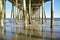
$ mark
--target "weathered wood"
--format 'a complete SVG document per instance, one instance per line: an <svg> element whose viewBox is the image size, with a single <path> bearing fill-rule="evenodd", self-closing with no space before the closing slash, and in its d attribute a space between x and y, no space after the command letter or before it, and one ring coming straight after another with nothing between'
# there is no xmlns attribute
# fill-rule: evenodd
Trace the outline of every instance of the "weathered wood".
<svg viewBox="0 0 60 40"><path fill-rule="evenodd" d="M54 0L51 0L51 29L53 29L54 23Z"/></svg>
<svg viewBox="0 0 60 40"><path fill-rule="evenodd" d="M11 14L11 21L12 23L12 18L14 18L14 5L12 3Z"/></svg>
<svg viewBox="0 0 60 40"><path fill-rule="evenodd" d="M16 0L16 15L15 13L16 17L16 26L18 23L18 0Z"/></svg>
<svg viewBox="0 0 60 40"><path fill-rule="evenodd" d="M40 7L39 9L39 22L41 18L40 15Z"/></svg>
<svg viewBox="0 0 60 40"><path fill-rule="evenodd" d="M18 10L18 0L16 0L16 18L17 20Z"/></svg>
<svg viewBox="0 0 60 40"><path fill-rule="evenodd" d="M1 23L2 15L2 0L0 0L0 25L1 27Z"/></svg>
<svg viewBox="0 0 60 40"><path fill-rule="evenodd" d="M42 0L42 24L44 24L44 0Z"/></svg>
<svg viewBox="0 0 60 40"><path fill-rule="evenodd" d="M14 19L14 5L12 5L13 17Z"/></svg>
<svg viewBox="0 0 60 40"><path fill-rule="evenodd" d="M42 0L31 0L31 4L34 9L35 5L36 7L41 6ZM18 0L18 4L19 6L22 5L23 1L22 0ZM28 8L29 5L29 0L26 0L26 4ZM13 5L13 0L7 0L10 1ZM15 1L17 0L14 0L15 5L14 3L15 7L16 6L16 2ZM51 1L49 0L44 0L44 2Z"/></svg>
<svg viewBox="0 0 60 40"><path fill-rule="evenodd" d="M4 0L4 19L6 22L6 0Z"/></svg>
<svg viewBox="0 0 60 40"><path fill-rule="evenodd" d="M27 17L26 6L26 0L23 0L23 10L24 22L24 28L27 28Z"/></svg>
<svg viewBox="0 0 60 40"><path fill-rule="evenodd" d="M39 16L39 22L40 20L40 7L38 12Z"/></svg>
<svg viewBox="0 0 60 40"><path fill-rule="evenodd" d="M12 20L12 7L11 10L11 17L10 17Z"/></svg>
<svg viewBox="0 0 60 40"><path fill-rule="evenodd" d="M44 15L45 19L44 19L46 23L46 18L45 7L44 9Z"/></svg>
<svg viewBox="0 0 60 40"><path fill-rule="evenodd" d="M31 24L31 0L29 0L29 24Z"/></svg>

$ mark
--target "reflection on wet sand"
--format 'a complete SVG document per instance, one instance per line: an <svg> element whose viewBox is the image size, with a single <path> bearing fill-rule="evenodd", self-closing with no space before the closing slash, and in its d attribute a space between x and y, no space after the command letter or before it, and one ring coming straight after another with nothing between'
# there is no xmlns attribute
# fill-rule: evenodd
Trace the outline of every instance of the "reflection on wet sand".
<svg viewBox="0 0 60 40"><path fill-rule="evenodd" d="M51 40L55 39L54 38L54 35L52 31L51 32Z"/></svg>
<svg viewBox="0 0 60 40"><path fill-rule="evenodd" d="M51 40L56 39L58 38L54 36L56 36L53 31L47 32L46 31L46 26L38 26L32 25L34 26L30 25L31 26L27 25L29 26L25 29L23 24L23 21L21 21L22 23L19 23L17 26L17 24L13 22L9 24L6 24L6 27L5 24L3 28L0 28L0 40ZM7 25L8 25L8 26L7 27ZM59 37L60 37L60 36L59 35Z"/></svg>
<svg viewBox="0 0 60 40"><path fill-rule="evenodd" d="M0 27L0 40L5 40L6 38L6 33L4 32L4 28Z"/></svg>

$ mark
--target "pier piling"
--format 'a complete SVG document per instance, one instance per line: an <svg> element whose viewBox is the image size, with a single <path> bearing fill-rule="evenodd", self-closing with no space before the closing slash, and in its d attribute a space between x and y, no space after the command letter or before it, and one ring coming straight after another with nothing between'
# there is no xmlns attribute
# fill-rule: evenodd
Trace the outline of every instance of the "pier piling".
<svg viewBox="0 0 60 40"><path fill-rule="evenodd" d="M44 0L42 0L42 24L44 24Z"/></svg>
<svg viewBox="0 0 60 40"><path fill-rule="evenodd" d="M51 0L51 29L53 29L54 23L54 0Z"/></svg>
<svg viewBox="0 0 60 40"><path fill-rule="evenodd" d="M26 6L26 0L23 0L23 9L24 21L24 28L27 28L27 17Z"/></svg>

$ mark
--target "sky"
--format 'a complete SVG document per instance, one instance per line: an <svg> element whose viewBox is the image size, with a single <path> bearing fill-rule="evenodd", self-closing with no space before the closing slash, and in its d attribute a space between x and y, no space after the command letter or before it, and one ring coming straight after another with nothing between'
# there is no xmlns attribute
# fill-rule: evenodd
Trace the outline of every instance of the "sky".
<svg viewBox="0 0 60 40"><path fill-rule="evenodd" d="M60 0L54 0L54 18L60 18ZM51 16L51 1L49 1L45 3L45 13L47 18L50 18ZM9 18L10 18L11 13L12 5L9 1L6 1L6 17ZM40 7L40 15L42 18L41 14L42 16L42 7Z"/></svg>

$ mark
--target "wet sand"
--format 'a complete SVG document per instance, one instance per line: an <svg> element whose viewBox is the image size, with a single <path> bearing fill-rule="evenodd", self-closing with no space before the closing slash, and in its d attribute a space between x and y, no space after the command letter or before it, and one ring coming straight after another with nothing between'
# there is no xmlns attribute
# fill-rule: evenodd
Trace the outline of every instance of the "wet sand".
<svg viewBox="0 0 60 40"><path fill-rule="evenodd" d="M32 24L28 24L27 28L24 28L24 26L23 21L19 21L19 23L17 25L15 22L9 23L11 22L6 22L6 25L0 28L0 40L60 40L60 31L51 31L49 26L48 28L46 25L41 26L43 25L39 24L41 25L37 24L36 25L36 21L34 25L34 22L32 26ZM5 28L6 28L6 29L5 30ZM54 30L55 30L55 29L54 28Z"/></svg>

